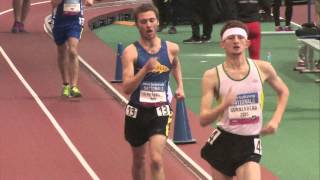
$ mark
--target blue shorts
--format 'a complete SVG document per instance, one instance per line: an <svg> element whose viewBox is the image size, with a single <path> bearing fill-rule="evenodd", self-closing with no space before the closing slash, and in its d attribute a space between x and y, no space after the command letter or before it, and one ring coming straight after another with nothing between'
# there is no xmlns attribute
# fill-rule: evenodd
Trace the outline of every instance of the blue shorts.
<svg viewBox="0 0 320 180"><path fill-rule="evenodd" d="M71 37L77 38L79 41L81 37L81 35L83 28L78 22L61 24L57 25L54 25L53 29L52 29L54 40L57 45L61 45L63 44Z"/></svg>

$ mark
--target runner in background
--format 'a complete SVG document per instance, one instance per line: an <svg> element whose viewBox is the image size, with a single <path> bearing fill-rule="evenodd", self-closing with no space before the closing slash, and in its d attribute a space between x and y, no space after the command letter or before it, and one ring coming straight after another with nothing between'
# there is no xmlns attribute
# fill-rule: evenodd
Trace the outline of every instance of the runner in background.
<svg viewBox="0 0 320 180"><path fill-rule="evenodd" d="M82 96L78 86L79 63L77 47L80 39L83 28L84 21L83 14L83 4L89 6L93 5L93 0L51 0L52 5L53 9L53 29L52 29L54 40L57 46L58 60L58 64L62 79L62 97L80 97Z"/></svg>
<svg viewBox="0 0 320 180"><path fill-rule="evenodd" d="M30 6L30 0L13 0L12 3L14 15L14 22L11 31L13 33L26 32L25 27L24 29L24 24L27 16L29 12Z"/></svg>

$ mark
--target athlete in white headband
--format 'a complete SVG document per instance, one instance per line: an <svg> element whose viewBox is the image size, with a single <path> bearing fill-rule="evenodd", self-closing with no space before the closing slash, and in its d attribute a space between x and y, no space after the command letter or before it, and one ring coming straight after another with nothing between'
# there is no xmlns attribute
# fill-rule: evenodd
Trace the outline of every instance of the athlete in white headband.
<svg viewBox="0 0 320 180"><path fill-rule="evenodd" d="M226 55L223 63L216 66L206 71L203 76L202 81L202 92L200 110L200 122L201 126L212 126L213 123L215 128L201 150L201 157L209 163L212 167L212 175L214 180L231 180L233 176L242 180L261 180L261 172L259 163L262 156L263 147L261 142L260 135L266 135L276 133L286 107L289 93L288 88L278 75L270 63L266 61L258 61L247 58L246 53L251 41L247 39L247 27L243 22L234 20L226 22L222 29L220 34L221 38L220 46L224 49ZM263 104L263 82L267 82L277 95L277 105L271 119L264 119L262 110Z"/></svg>
<svg viewBox="0 0 320 180"><path fill-rule="evenodd" d="M222 38L222 40L224 40L230 36L233 35L239 35L245 38L246 40L248 37L247 33L243 28L235 27L233 28L228 29L223 33Z"/></svg>

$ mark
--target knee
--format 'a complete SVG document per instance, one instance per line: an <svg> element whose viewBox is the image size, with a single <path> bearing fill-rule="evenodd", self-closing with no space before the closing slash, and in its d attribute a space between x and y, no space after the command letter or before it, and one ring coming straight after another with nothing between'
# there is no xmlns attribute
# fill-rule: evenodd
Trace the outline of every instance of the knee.
<svg viewBox="0 0 320 180"><path fill-rule="evenodd" d="M133 163L134 167L138 167L137 168L145 166L144 165L146 160L145 155L136 155L138 156L134 156L133 159Z"/></svg>
<svg viewBox="0 0 320 180"><path fill-rule="evenodd" d="M151 168L157 170L161 169L163 166L163 161L161 155L155 155L151 157Z"/></svg>
<svg viewBox="0 0 320 180"><path fill-rule="evenodd" d="M78 55L77 49L74 47L70 47L69 50L69 54L72 59L76 59Z"/></svg>

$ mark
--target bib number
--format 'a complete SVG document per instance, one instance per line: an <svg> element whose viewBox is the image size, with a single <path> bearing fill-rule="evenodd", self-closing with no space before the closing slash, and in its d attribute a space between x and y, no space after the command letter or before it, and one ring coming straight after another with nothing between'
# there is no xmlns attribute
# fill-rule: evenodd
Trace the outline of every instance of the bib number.
<svg viewBox="0 0 320 180"><path fill-rule="evenodd" d="M236 100L233 105L228 108L228 116L230 120L230 125L234 125L253 124L260 122L261 110L259 103L258 93L248 93L246 94L242 94L238 95Z"/></svg>
<svg viewBox="0 0 320 180"><path fill-rule="evenodd" d="M171 112L170 109L169 105L163 105L165 106L161 106L156 108L157 114L159 117L162 116L169 116Z"/></svg>
<svg viewBox="0 0 320 180"><path fill-rule="evenodd" d="M257 154L262 155L262 150L261 139L259 138L254 138L254 153Z"/></svg>
<svg viewBox="0 0 320 180"><path fill-rule="evenodd" d="M63 10L65 15L76 15L76 14L80 13L81 9L80 5L80 1L78 0L66 0L63 6Z"/></svg>
<svg viewBox="0 0 320 180"><path fill-rule="evenodd" d="M137 117L138 109L132 106L128 105L126 107L126 116L128 116L132 118L136 118Z"/></svg>
<svg viewBox="0 0 320 180"><path fill-rule="evenodd" d="M146 104L163 103L167 101L166 93L165 88L165 83L161 82L143 82L141 86L140 93L140 102Z"/></svg>
<svg viewBox="0 0 320 180"><path fill-rule="evenodd" d="M218 137L221 133L222 132L217 129L215 129L212 133L208 140L207 141L211 146L213 143Z"/></svg>

